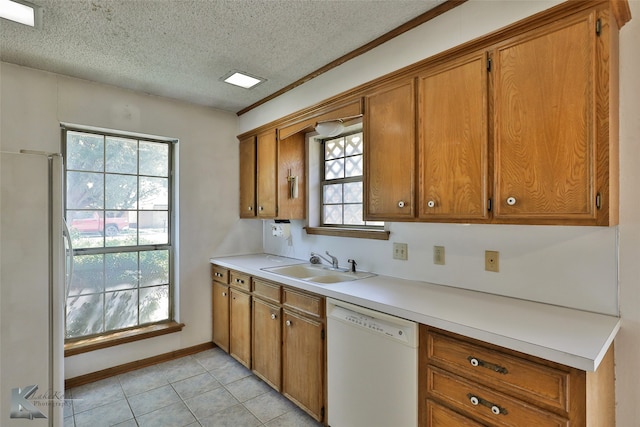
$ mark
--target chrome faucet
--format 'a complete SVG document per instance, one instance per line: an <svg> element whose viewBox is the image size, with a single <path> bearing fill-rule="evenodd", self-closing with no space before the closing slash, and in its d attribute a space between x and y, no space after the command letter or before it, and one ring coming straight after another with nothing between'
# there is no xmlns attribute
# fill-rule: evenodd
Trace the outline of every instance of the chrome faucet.
<svg viewBox="0 0 640 427"><path fill-rule="evenodd" d="M311 255L310 262L314 264L320 263L320 259L322 259L328 263L330 263L334 269L338 269L339 267L339 263L337 257L333 256L327 251L325 253L332 259L330 260L319 254L311 251ZM314 259L315 257L315 261L314 263Z"/></svg>

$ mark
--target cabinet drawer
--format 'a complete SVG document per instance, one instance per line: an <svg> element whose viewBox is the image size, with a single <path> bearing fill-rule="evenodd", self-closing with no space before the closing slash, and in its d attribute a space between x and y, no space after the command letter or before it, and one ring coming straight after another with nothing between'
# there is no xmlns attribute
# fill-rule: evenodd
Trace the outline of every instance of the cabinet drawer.
<svg viewBox="0 0 640 427"><path fill-rule="evenodd" d="M428 336L428 363L438 366L485 385L489 385L526 401L548 407L555 408L567 413L569 409L568 397L570 372L565 372L512 356L464 341L430 332Z"/></svg>
<svg viewBox="0 0 640 427"><path fill-rule="evenodd" d="M320 317L324 317L324 298L320 296L308 294L287 288L284 288L283 293L283 304L287 307L315 316Z"/></svg>
<svg viewBox="0 0 640 427"><path fill-rule="evenodd" d="M455 409L464 412L477 419L494 426L506 426L569 427L569 421L549 412L542 410L523 402L458 376L437 368L429 366L427 370L427 392L429 397Z"/></svg>
<svg viewBox="0 0 640 427"><path fill-rule="evenodd" d="M242 289L248 292L252 291L251 290L251 276L241 273L234 271L230 271L230 285L237 288Z"/></svg>
<svg viewBox="0 0 640 427"><path fill-rule="evenodd" d="M223 284L229 284L229 270L226 268L215 265L212 264L211 269L212 280Z"/></svg>
<svg viewBox="0 0 640 427"><path fill-rule="evenodd" d="M437 403L431 400L426 400L426 421L422 425L433 427L449 427L453 426L460 427L484 427L484 426Z"/></svg>
<svg viewBox="0 0 640 427"><path fill-rule="evenodd" d="M277 303L281 303L281 287L280 285L268 282L258 279L254 278L253 283L253 294L262 298L263 299Z"/></svg>

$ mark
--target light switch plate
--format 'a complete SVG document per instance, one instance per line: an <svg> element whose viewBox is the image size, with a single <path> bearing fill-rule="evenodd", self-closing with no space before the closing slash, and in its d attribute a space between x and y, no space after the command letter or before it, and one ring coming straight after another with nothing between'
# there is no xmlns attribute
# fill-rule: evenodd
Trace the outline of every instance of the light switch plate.
<svg viewBox="0 0 640 427"><path fill-rule="evenodd" d="M403 260L408 260L408 244L404 243L393 243L393 257L394 259Z"/></svg>
<svg viewBox="0 0 640 427"><path fill-rule="evenodd" d="M433 249L433 263L437 265L445 265L445 247L443 246L434 246Z"/></svg>

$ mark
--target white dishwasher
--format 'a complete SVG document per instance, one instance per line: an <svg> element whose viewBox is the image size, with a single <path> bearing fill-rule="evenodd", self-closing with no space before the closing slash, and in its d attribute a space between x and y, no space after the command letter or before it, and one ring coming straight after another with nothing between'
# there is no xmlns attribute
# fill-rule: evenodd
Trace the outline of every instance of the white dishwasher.
<svg viewBox="0 0 640 427"><path fill-rule="evenodd" d="M414 322L337 300L327 299L327 353L328 423L330 427L416 427L418 422L418 325Z"/></svg>

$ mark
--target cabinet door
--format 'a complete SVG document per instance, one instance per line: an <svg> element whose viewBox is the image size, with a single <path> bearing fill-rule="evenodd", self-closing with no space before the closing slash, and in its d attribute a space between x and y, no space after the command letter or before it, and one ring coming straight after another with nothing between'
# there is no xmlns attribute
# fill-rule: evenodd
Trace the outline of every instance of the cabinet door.
<svg viewBox="0 0 640 427"><path fill-rule="evenodd" d="M595 13L562 20L498 47L493 54L494 69L495 149L495 218L501 222L537 223L554 222L578 223L596 218L596 141L594 115L596 103L596 83L597 79Z"/></svg>
<svg viewBox="0 0 640 427"><path fill-rule="evenodd" d="M277 218L288 219L304 219L306 216L306 188L305 173L306 175L305 160L306 153L305 144L305 137L303 133L297 133L278 141L278 210Z"/></svg>
<svg viewBox="0 0 640 427"><path fill-rule="evenodd" d="M214 282L212 288L212 301L213 323L213 342L226 352L229 352L229 287L216 282Z"/></svg>
<svg viewBox="0 0 640 427"><path fill-rule="evenodd" d="M280 307L268 303L254 297L252 307L253 319L252 342L252 365L253 371L275 389L280 391L281 387L281 350L282 346L281 327L281 311Z"/></svg>
<svg viewBox="0 0 640 427"><path fill-rule="evenodd" d="M230 349L229 354L245 366L250 369L251 345L251 299L249 294L230 288L229 292L231 297L230 304Z"/></svg>
<svg viewBox="0 0 640 427"><path fill-rule="evenodd" d="M386 86L365 97L364 136L364 152L365 174L364 180L365 196L365 220L396 220L411 219L415 216L414 197L415 152L415 87L414 78Z"/></svg>
<svg viewBox="0 0 640 427"><path fill-rule="evenodd" d="M256 139L254 135L240 141L239 148L239 156L240 162L239 166L240 172L240 201L239 212L241 218L252 218L256 216Z"/></svg>
<svg viewBox="0 0 640 427"><path fill-rule="evenodd" d="M321 422L324 415L324 354L323 323L302 316L284 309L283 342L283 376L282 393L291 399L313 417Z"/></svg>
<svg viewBox="0 0 640 427"><path fill-rule="evenodd" d="M257 191L257 216L261 218L275 218L277 214L277 142L276 129L258 135L257 140L257 179L256 183Z"/></svg>
<svg viewBox="0 0 640 427"><path fill-rule="evenodd" d="M419 77L418 113L419 119L419 218L427 220L487 220L488 184L488 117L487 58L484 51L474 55L450 62Z"/></svg>

